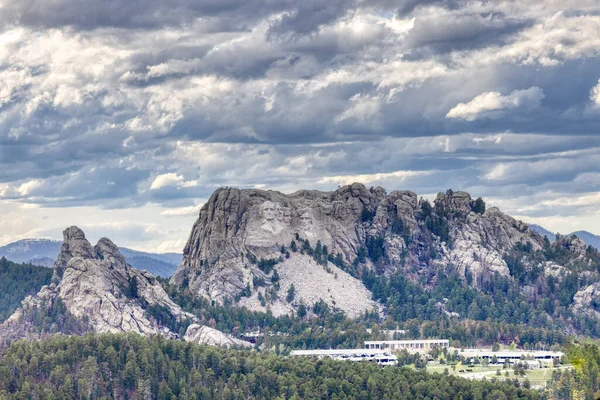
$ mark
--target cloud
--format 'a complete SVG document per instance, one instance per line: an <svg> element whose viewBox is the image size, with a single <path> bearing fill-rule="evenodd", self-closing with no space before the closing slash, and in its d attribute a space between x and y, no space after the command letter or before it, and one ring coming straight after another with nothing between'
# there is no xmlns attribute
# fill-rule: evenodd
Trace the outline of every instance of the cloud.
<svg viewBox="0 0 600 400"><path fill-rule="evenodd" d="M185 177L172 173L166 173L168 174L157 175L152 182L150 188L152 190L156 190L168 186L177 186L183 183Z"/></svg>
<svg viewBox="0 0 600 400"><path fill-rule="evenodd" d="M592 106L596 107L600 107L600 80L599 80L597 85L592 88L590 92L590 100L592 104Z"/></svg>
<svg viewBox="0 0 600 400"><path fill-rule="evenodd" d="M435 171L394 171L396 172L369 174L333 176L325 176L318 181L319 184L329 184L348 185L356 182L360 182L366 184L373 184L377 183L381 184L382 181L391 181L395 184L402 184L407 178L418 177L422 177L433 174Z"/></svg>
<svg viewBox="0 0 600 400"><path fill-rule="evenodd" d="M92 3L75 0L0 0L0 201L14 205L9 216L18 222L33 218L37 227L19 233L40 235L52 228L59 233L64 220L79 222L96 213L111 222L118 222L121 209L156 227L181 223L181 233L144 235L143 247L183 241L198 204L220 186L261 187L290 191L305 188L329 190L354 180L429 194L452 187L492 198L516 212L523 211L511 201L538 203L573 192L578 196L600 191L594 157L600 147L599 132L600 7L594 0L499 2L462 0L266 1L216 0L133 1L111 0ZM113 228L110 233L128 242L127 235ZM530 213L549 213L549 206ZM590 212L583 206L573 212ZM63 219L47 222L56 214Z"/></svg>
<svg viewBox="0 0 600 400"><path fill-rule="evenodd" d="M196 205L192 206L175 208L171 208L161 212L161 215L168 216L190 216L197 215L201 207L201 205Z"/></svg>
<svg viewBox="0 0 600 400"><path fill-rule="evenodd" d="M463 9L443 10L432 8L427 12L423 12L415 19L414 28L410 30L404 42L406 51L411 53L411 57L429 57L433 55L446 54L453 51L463 51L507 44L515 40L519 33L533 24L533 20L509 16L501 12L490 13L486 12L475 12Z"/></svg>
<svg viewBox="0 0 600 400"><path fill-rule="evenodd" d="M189 181L185 181L183 176L179 175L175 173L167 173L156 176L153 180L150 186L150 190L157 190L166 187L173 186L183 188L189 188L198 185L196 180Z"/></svg>
<svg viewBox="0 0 600 400"><path fill-rule="evenodd" d="M446 114L446 118L463 119L463 120L472 121L483 118L499 118L503 116L505 111L514 110L531 110L540 106L541 100L545 97L542 89L534 86L524 90L516 90L505 96L498 92L488 92L480 94L467 103L460 103L453 108Z"/></svg>

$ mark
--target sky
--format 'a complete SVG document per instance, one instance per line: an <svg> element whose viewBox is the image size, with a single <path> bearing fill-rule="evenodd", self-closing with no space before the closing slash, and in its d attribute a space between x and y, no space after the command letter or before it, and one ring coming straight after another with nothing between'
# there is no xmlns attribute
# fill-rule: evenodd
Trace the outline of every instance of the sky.
<svg viewBox="0 0 600 400"><path fill-rule="evenodd" d="M120 245L154 252L181 251L201 206L217 187L263 188L291 192L304 188L328 190L356 181L390 190L407 188L428 199L447 189L465 190L515 217L563 233L584 229L600 235L600 5L597 0L470 1L466 0L110 0L0 0L0 245L23 238L40 237L59 239L65 226L78 224L93 241L105 235Z"/></svg>

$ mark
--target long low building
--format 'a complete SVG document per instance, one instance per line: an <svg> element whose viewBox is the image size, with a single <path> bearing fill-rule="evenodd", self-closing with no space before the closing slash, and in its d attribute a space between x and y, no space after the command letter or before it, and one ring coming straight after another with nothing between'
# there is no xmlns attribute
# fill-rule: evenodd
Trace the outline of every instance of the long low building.
<svg viewBox="0 0 600 400"><path fill-rule="evenodd" d="M320 358L330 358L338 360L360 361L375 362L381 365L397 365L397 357L388 351L380 350L358 349L327 349L325 350L294 350L289 353L293 356L308 356Z"/></svg>
<svg viewBox="0 0 600 400"><path fill-rule="evenodd" d="M515 351L507 350L502 350L494 352L490 349L478 349L467 349L459 350L458 354L466 358L471 359L478 358L483 360L486 359L490 360L495 357L501 364L504 360L515 361L523 359L536 360L552 360L556 358L560 359L564 354L563 352L553 351L543 351L513 350Z"/></svg>
<svg viewBox="0 0 600 400"><path fill-rule="evenodd" d="M371 350L386 350L394 352L399 351L406 350L409 352L428 352L436 348L449 348L450 346L449 340L445 339L429 339L427 340L399 340L377 341L365 341L365 348Z"/></svg>

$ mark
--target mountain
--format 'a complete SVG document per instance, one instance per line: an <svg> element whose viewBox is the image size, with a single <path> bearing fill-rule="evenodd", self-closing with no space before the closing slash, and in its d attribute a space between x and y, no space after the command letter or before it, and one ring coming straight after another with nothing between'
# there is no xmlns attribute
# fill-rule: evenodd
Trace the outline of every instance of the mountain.
<svg viewBox="0 0 600 400"><path fill-rule="evenodd" d="M570 236L574 235L585 242L588 245L594 246L596 249L600 249L600 236L596 235L584 230L580 230L571 233L565 236ZM547 236L550 241L555 241L556 234L551 232L540 226L533 224L529 224L530 228L538 233L543 236Z"/></svg>
<svg viewBox="0 0 600 400"><path fill-rule="evenodd" d="M7 259L17 263L27 263L35 259L51 259L53 264L57 256L60 252L61 242L47 239L23 239L0 247L0 257L6 257Z"/></svg>
<svg viewBox="0 0 600 400"><path fill-rule="evenodd" d="M0 257L4 256L9 260L18 263L30 263L48 267L52 267L60 251L62 242L46 239L23 239L0 247ZM133 267L140 270L146 270L157 276L167 277L171 276L182 260L182 255L174 253L166 253L162 254L142 252L126 248L120 248L121 252Z"/></svg>
<svg viewBox="0 0 600 400"><path fill-rule="evenodd" d="M539 225L533 224L529 224L530 229L531 229L536 232L542 236L547 236L550 241L554 241L556 237L556 234L551 232L543 227Z"/></svg>
<svg viewBox="0 0 600 400"><path fill-rule="evenodd" d="M0 336L5 340L44 332L44 327L39 325L38 316L43 315L53 316L54 321L63 322L59 328L49 328L69 334L80 334L88 332L109 333L132 332L144 335L162 335L173 339L191 323L195 333L203 327L196 324L197 318L183 310L171 300L158 281L148 271L139 271L128 264L116 245L106 237L101 239L93 247L79 228L72 226L63 231L64 239L54 269L53 282L41 288L37 295L27 297L20 308L0 327ZM195 340L210 344L215 344L229 337L208 327L205 335L190 335ZM225 345L244 343L232 338Z"/></svg>
<svg viewBox="0 0 600 400"><path fill-rule="evenodd" d="M465 321L492 321L599 335L598 322L600 314L586 313L600 289L593 285L600 281L600 254L575 237L561 236L551 244L534 228L503 213L496 207L487 208L483 198L472 199L469 193L449 190L439 194L432 204L409 191L386 191L380 187L369 189L356 182L332 192L304 190L289 194L266 190L226 188L218 189L203 206L185 247L182 262L169 283L199 298L205 298L215 303L282 315L320 314L323 307L341 311L353 318L377 312L384 319L396 324L411 318L438 320L447 316Z"/></svg>
<svg viewBox="0 0 600 400"><path fill-rule="evenodd" d="M119 249L123 255L130 264L135 268L141 270L146 270L154 275L164 277L170 277L174 272L182 260L182 255L175 253L150 253L138 251L123 247Z"/></svg>
<svg viewBox="0 0 600 400"><path fill-rule="evenodd" d="M571 233L571 235L575 235L581 239L588 245L594 246L595 248L600 249L600 236L591 233L587 231L578 231Z"/></svg>

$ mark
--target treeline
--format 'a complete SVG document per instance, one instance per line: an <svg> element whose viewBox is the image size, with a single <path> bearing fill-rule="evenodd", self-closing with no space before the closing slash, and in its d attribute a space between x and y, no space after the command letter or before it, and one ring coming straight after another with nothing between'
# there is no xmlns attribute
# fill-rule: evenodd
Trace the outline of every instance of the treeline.
<svg viewBox="0 0 600 400"><path fill-rule="evenodd" d="M8 318L20 305L22 301L26 296L36 294L42 286L50 283L53 271L51 268L42 267L29 264L20 264L14 263L3 257L0 260L0 323Z"/></svg>
<svg viewBox="0 0 600 400"><path fill-rule="evenodd" d="M356 319L346 318L343 313L332 309L325 303L318 303L310 309L310 314L299 312L290 316L275 317L269 312L257 312L234 306L216 304L202 297L194 297L189 290L170 285L163 280L163 284L169 296L185 310L199 317L201 323L232 333L239 337L243 332L260 331L266 335L258 339L258 344L280 353L286 354L293 349L348 348L362 347L364 340L385 339L384 329L402 329L406 331L405 338L448 338L457 346L471 347L479 344L490 345L496 342L509 344L514 341L517 345L527 348L548 348L552 345L566 343L566 335L557 329L538 328L525 324L506 323L487 320L478 321L448 316L433 304L430 313L411 312L406 318L396 319L390 316L381 322L377 313L367 313ZM405 304L401 306L411 310L421 310L414 304ZM394 316L394 309L388 311ZM367 328L372 330L371 334L367 333Z"/></svg>
<svg viewBox="0 0 600 400"><path fill-rule="evenodd" d="M555 370L553 373L552 380L548 391L552 399L571 399L594 400L600 398L600 349L598 345L593 343L571 343L566 348L567 358L572 367L571 369Z"/></svg>
<svg viewBox="0 0 600 400"><path fill-rule="evenodd" d="M364 260L358 260L352 265L345 264L339 254L334 256L319 241L314 249L307 240L297 238L290 245L291 252L302 251L325 265L327 260L360 279L373 294L373 298L387 307L384 321L375 313L367 313L357 320L350 320L321 301L310 308L302 306L295 315L276 318L270 313L252 312L242 308L232 307L230 302L220 305L194 295L185 287L175 287L162 280L168 295L187 311L197 315L204 323L235 334L255 330L278 332L285 335L263 339L276 349L319 348L354 347L370 337L364 333L366 328L404 329L409 332L406 338L448 338L458 346L490 345L496 342L508 344L514 342L525 348L545 348L566 342L565 327L574 326L590 335L600 335L600 328L593 318L576 318L568 307L580 282L570 279L572 273L562 282L551 276L538 284L538 289L544 296L529 298L522 293L519 281L494 273L474 282L471 276L461 277L453 266L430 268L420 283L415 283L400 269L390 275L378 274L376 270L360 268ZM531 250L525 245L517 244L514 252L525 253ZM361 255L371 254L374 250L370 248ZM520 259L523 254L515 254L513 259ZM282 247L282 255L288 251Z"/></svg>
<svg viewBox="0 0 600 400"><path fill-rule="evenodd" d="M374 271L364 270L362 274L363 283L373 294L374 299L386 305L386 314L391 323L404 322L413 319L424 321L436 321L445 316L458 320L485 321L491 324L520 326L548 331L535 339L547 343L563 343L564 335L560 333L559 324L565 327L570 323L577 324L590 334L600 334L596 325L583 326L583 320L574 318L570 310L557 299L561 290L567 290L565 285L561 286L558 282L548 277L548 297L529 299L522 293L518 283L496 273L479 283L479 290L466 284L451 266L445 269L432 270L430 276L426 277L428 289L411 281L400 271L390 276L378 275Z"/></svg>
<svg viewBox="0 0 600 400"><path fill-rule="evenodd" d="M157 337L147 338L135 334L68 336L57 335L46 341L17 341L4 351L0 360L0 397L8 399L34 398L59 399L186 399L389 399L541 399L537 392L498 382L472 381L440 374L430 374L397 367L381 367L376 364L278 356L247 351L217 349Z"/></svg>

